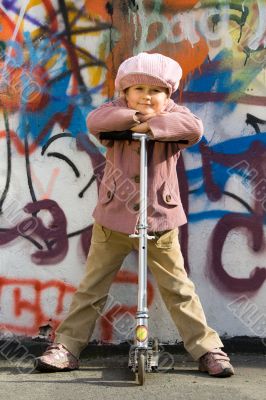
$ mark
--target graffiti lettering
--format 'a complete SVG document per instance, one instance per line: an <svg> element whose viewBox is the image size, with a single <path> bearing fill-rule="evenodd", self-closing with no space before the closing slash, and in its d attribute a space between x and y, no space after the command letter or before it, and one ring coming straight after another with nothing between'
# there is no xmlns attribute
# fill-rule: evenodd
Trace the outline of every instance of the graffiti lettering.
<svg viewBox="0 0 266 400"><path fill-rule="evenodd" d="M1 326L3 328L11 330L13 332L21 334L35 335L39 332L39 327L48 323L48 320L55 329L63 317L63 314L68 307L71 296L75 290L74 286L67 285L63 282L55 280L48 281L45 283L35 279L11 279L0 277ZM47 307L47 296L52 299L54 304L53 308ZM27 322L25 326L25 315L28 315ZM53 303L49 300L50 305ZM30 298L26 293L30 294Z"/></svg>

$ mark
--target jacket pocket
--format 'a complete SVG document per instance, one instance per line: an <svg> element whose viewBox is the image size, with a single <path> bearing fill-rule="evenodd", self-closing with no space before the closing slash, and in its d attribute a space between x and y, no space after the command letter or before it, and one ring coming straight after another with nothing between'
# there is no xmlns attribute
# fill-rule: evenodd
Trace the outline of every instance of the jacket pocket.
<svg viewBox="0 0 266 400"><path fill-rule="evenodd" d="M158 248L167 249L171 249L173 246L178 233L178 229L171 229L173 230L169 230L162 232L156 232L155 235L155 246Z"/></svg>
<svg viewBox="0 0 266 400"><path fill-rule="evenodd" d="M106 204L110 202L113 198L116 190L116 184L113 178L111 178L109 179L104 181L104 179L101 183L99 191L99 202L102 204Z"/></svg>
<svg viewBox="0 0 266 400"><path fill-rule="evenodd" d="M104 243L108 241L111 235L112 231L109 229L97 223L94 223L92 233L92 242L97 243Z"/></svg>
<svg viewBox="0 0 266 400"><path fill-rule="evenodd" d="M179 203L179 198L177 193L172 189L168 183L169 182L164 182L162 189L162 196L163 202L167 205L171 207L177 206Z"/></svg>

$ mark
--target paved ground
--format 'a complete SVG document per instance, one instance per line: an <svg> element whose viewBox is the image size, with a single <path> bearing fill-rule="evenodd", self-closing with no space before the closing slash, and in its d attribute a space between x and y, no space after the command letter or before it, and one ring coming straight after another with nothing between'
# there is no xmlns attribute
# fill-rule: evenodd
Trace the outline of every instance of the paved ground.
<svg viewBox="0 0 266 400"><path fill-rule="evenodd" d="M266 355L246 354L239 355L231 354L231 358L236 370L236 375L230 378L213 378L197 371L197 363L193 362L187 355L174 355L174 369L163 369L158 373L152 373L147 376L145 386L138 386L133 375L127 367L127 358L124 356L99 358L91 360L82 360L80 370L71 372L57 373L42 373L32 370L32 366L8 361L0 361L0 398L7 400L38 400L70 400L74 399L83 400L114 400L127 400L148 400L153 399L164 400L232 400L266 400Z"/></svg>

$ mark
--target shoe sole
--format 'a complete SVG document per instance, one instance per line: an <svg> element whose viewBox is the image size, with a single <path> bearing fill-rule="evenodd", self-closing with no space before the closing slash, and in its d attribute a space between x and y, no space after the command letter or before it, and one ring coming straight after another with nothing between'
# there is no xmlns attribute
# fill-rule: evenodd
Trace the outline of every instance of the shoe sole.
<svg viewBox="0 0 266 400"><path fill-rule="evenodd" d="M233 375L234 375L234 373L231 369L227 368L225 368L221 373L213 375L209 375L215 377L229 377Z"/></svg>
<svg viewBox="0 0 266 400"><path fill-rule="evenodd" d="M199 369L200 372L204 372L209 374L212 377L229 377L233 375L234 375L234 371L233 371L229 368L225 368L223 371L217 374L210 374L207 370L201 369Z"/></svg>
<svg viewBox="0 0 266 400"><path fill-rule="evenodd" d="M53 366L50 365L43 362L39 360L36 360L34 364L35 370L39 371L40 372L64 372L78 370L79 368L80 367L70 368L60 368Z"/></svg>

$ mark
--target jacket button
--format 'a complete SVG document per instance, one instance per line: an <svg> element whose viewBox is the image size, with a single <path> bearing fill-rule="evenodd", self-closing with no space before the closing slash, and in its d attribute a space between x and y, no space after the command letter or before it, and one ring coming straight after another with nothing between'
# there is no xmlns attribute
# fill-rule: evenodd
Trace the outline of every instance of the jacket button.
<svg viewBox="0 0 266 400"><path fill-rule="evenodd" d="M133 205L133 209L136 211L139 211L139 204L137 203Z"/></svg>
<svg viewBox="0 0 266 400"><path fill-rule="evenodd" d="M166 201L169 202L171 201L171 195L166 195Z"/></svg>
<svg viewBox="0 0 266 400"><path fill-rule="evenodd" d="M140 176L138 175L137 174L134 178L134 179L136 183L140 183Z"/></svg>
<svg viewBox="0 0 266 400"><path fill-rule="evenodd" d="M110 199L112 195L112 192L109 190L107 193L107 197Z"/></svg>

